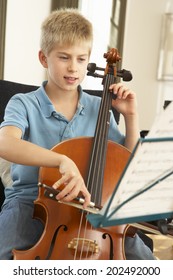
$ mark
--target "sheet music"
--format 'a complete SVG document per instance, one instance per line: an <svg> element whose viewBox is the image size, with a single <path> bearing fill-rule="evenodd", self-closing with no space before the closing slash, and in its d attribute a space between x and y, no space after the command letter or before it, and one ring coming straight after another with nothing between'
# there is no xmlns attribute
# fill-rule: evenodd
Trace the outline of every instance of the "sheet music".
<svg viewBox="0 0 173 280"><path fill-rule="evenodd" d="M152 142L142 144L142 146L138 148L138 150L130 164L127 169L116 191L108 211L107 215L110 219L116 219L148 215L152 214L165 213L173 211L173 175L168 176L167 178L162 181L158 182L156 185L144 192L143 191L145 190L157 181L158 181L163 177L173 172L173 142L170 141L166 142L156 142ZM100 213L100 214L104 214L105 208L104 206ZM132 197L134 198L125 204L122 204ZM116 209L116 213L112 217L109 217L115 211ZM141 194L139 196L133 197L137 194ZM120 205L124 205L122 207L118 208Z"/></svg>
<svg viewBox="0 0 173 280"><path fill-rule="evenodd" d="M113 194L99 213L106 219L110 221L111 220L125 219L131 217L136 217L159 214L160 213L168 213L173 212L173 101L162 114L157 119L153 125L147 138L143 140L142 144L139 143L133 156Z"/></svg>
<svg viewBox="0 0 173 280"><path fill-rule="evenodd" d="M150 130L150 131L147 136L147 138L152 138L152 137L156 138L161 137L173 137L173 102L171 102L165 110L158 116L157 116L153 125Z"/></svg>

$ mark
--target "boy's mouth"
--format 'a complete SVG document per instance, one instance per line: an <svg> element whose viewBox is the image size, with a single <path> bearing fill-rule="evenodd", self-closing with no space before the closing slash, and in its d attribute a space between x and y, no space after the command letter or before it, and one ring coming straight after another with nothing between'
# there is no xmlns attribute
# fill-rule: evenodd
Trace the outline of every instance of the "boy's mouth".
<svg viewBox="0 0 173 280"><path fill-rule="evenodd" d="M64 76L65 79L70 81L74 81L78 79L79 78L73 77Z"/></svg>
<svg viewBox="0 0 173 280"><path fill-rule="evenodd" d="M64 78L67 83L73 85L71 84L75 84L78 79L79 78L67 76L64 76Z"/></svg>

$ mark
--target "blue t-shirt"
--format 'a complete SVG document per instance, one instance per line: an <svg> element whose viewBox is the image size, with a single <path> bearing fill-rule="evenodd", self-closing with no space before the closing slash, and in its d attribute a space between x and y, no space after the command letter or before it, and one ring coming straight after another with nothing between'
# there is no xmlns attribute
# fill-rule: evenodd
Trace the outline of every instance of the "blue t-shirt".
<svg viewBox="0 0 173 280"><path fill-rule="evenodd" d="M16 126L22 130L22 139L33 143L45 148L50 149L61 141L76 137L85 136L93 137L94 136L97 120L101 98L87 94L79 87L80 92L78 106L75 114L70 122L61 114L57 112L47 95L44 88L46 82L44 82L42 86L35 91L26 94L20 93L17 94L12 97L6 107L4 121L2 122L1 127L6 126ZM6 201L14 197L20 197L27 199L36 200L38 193L38 177L39 167L28 166L17 164L12 164L11 172L13 183L13 185L5 188ZM124 137L119 131L115 120L112 113L111 114L109 132L109 139L121 144L124 142Z"/></svg>

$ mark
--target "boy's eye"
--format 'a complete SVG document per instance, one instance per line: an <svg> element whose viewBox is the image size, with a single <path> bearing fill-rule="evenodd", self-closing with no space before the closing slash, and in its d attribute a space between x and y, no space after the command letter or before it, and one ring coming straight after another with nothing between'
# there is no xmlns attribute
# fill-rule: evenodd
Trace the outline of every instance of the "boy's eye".
<svg viewBox="0 0 173 280"><path fill-rule="evenodd" d="M60 56L60 59L67 60L69 58L65 56Z"/></svg>
<svg viewBox="0 0 173 280"><path fill-rule="evenodd" d="M86 59L84 58L79 58L79 61L84 62L82 61L86 61Z"/></svg>

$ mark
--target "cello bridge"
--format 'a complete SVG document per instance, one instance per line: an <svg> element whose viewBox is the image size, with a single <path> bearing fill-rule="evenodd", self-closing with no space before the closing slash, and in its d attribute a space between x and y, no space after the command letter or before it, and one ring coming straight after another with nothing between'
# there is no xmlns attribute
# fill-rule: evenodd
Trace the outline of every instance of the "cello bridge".
<svg viewBox="0 0 173 280"><path fill-rule="evenodd" d="M99 247L95 240L85 239L87 238L74 238L69 242L68 247L69 249L73 249L79 251L94 253L98 253L99 251Z"/></svg>

